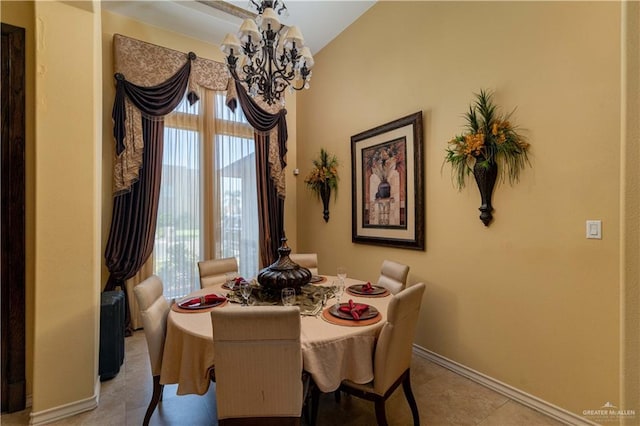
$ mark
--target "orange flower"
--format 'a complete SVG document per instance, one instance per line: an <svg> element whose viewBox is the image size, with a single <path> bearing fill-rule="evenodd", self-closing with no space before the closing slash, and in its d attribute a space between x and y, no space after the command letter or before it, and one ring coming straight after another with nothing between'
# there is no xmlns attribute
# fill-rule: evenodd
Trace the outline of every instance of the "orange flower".
<svg viewBox="0 0 640 426"><path fill-rule="evenodd" d="M464 136L464 142L463 146L462 151L465 156L474 156L480 154L482 149L485 144L485 137L484 133L480 132L473 134L468 134Z"/></svg>

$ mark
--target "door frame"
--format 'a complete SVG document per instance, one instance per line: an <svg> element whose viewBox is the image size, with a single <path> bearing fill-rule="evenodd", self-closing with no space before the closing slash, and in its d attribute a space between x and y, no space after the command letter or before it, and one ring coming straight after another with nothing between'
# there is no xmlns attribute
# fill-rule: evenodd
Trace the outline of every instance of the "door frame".
<svg viewBox="0 0 640 426"><path fill-rule="evenodd" d="M25 29L7 24L1 23L2 47L0 55L2 68L1 93L1 121L0 195L2 210L0 225L1 252L0 257L1 325L1 411L13 412L23 410L26 404L26 380L25 375L26 353L26 344L25 259L26 255L25 232Z"/></svg>

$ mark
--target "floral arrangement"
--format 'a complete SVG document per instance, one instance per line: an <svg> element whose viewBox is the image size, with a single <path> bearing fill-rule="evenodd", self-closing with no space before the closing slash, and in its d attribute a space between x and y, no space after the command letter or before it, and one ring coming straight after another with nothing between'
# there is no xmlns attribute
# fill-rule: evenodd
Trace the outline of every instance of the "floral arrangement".
<svg viewBox="0 0 640 426"><path fill-rule="evenodd" d="M445 163L450 163L452 167L452 176L459 190L464 188L467 176L471 173L475 164L488 168L491 163L499 164L499 175L503 181L506 174L511 185L519 180L520 171L529 163L528 154L529 142L518 132L518 128L512 125L509 120L513 112L502 115L493 103L493 93L481 90L479 94L475 94L476 98L475 102L469 106L469 110L464 116L467 122L465 133L456 136L449 141L449 145L446 151Z"/></svg>
<svg viewBox="0 0 640 426"><path fill-rule="evenodd" d="M329 154L326 150L322 149L321 148L319 157L313 160L314 167L305 179L306 185L320 198L326 187L337 192L339 179L337 170L338 164L337 156Z"/></svg>

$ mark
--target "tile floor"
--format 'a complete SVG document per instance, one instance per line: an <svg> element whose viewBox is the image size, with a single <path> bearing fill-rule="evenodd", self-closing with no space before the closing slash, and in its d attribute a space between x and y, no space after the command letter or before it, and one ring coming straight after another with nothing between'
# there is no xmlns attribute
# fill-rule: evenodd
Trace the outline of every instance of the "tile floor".
<svg viewBox="0 0 640 426"><path fill-rule="evenodd" d="M419 407L421 423L425 425L535 426L560 425L560 423L435 364L414 355L412 367L412 387ZM125 362L119 374L113 379L102 383L99 407L92 411L80 414L54 423L54 425L95 425L102 426L141 425L151 394L152 387L146 343L144 333L140 331L125 340L126 351ZM152 416L151 425L216 425L215 386L211 386L209 392L203 396L189 395L180 397L175 394L176 386L165 386L163 400ZM318 419L318 425L342 425L365 426L376 424L373 403L343 394L340 403L336 403L332 393L321 397ZM387 416L390 425L413 425L410 411L400 386L387 402ZM0 425L29 425L29 409L18 413L1 415Z"/></svg>

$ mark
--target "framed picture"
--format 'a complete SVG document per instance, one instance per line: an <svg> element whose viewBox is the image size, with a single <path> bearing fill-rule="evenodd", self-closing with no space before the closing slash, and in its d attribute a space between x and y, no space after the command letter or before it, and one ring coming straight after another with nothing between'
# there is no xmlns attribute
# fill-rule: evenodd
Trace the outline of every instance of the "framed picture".
<svg viewBox="0 0 640 426"><path fill-rule="evenodd" d="M423 144L423 135L422 112L418 112L355 135L351 137L352 165L352 242L362 243L421 250L425 250Z"/></svg>

